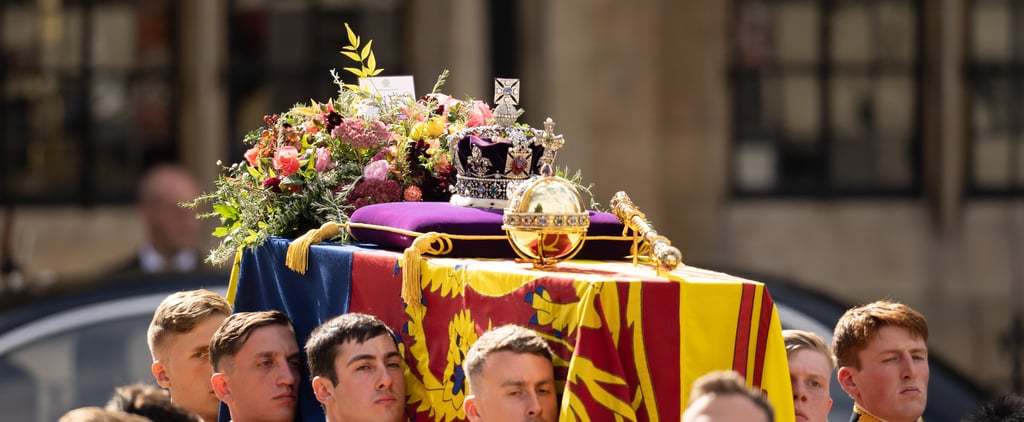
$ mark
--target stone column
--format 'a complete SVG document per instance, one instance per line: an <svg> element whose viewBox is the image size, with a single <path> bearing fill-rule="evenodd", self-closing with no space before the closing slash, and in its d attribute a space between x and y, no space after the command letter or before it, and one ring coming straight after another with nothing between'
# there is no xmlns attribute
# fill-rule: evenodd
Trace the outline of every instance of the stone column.
<svg viewBox="0 0 1024 422"><path fill-rule="evenodd" d="M181 18L180 28L189 28L180 31L181 59L179 67L181 87L180 92L180 112L179 131L182 163L193 171L203 185L203 190L211 190L219 171L216 160L230 161L227 156L228 151L227 126L228 119L227 104L227 84L223 81L228 56L227 45L227 0L185 0L179 3Z"/></svg>

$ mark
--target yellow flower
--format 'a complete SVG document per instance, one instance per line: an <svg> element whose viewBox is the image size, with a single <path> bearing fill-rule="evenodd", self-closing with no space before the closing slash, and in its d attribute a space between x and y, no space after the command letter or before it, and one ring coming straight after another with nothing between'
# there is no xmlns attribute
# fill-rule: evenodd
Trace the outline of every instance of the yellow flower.
<svg viewBox="0 0 1024 422"><path fill-rule="evenodd" d="M435 138L439 136L443 133L445 129L444 124L444 116L437 116L432 118L428 121L427 128L427 132L429 136Z"/></svg>
<svg viewBox="0 0 1024 422"><path fill-rule="evenodd" d="M409 138L413 140L420 140L424 135L425 130L427 126L422 122L416 122L412 127L409 134Z"/></svg>

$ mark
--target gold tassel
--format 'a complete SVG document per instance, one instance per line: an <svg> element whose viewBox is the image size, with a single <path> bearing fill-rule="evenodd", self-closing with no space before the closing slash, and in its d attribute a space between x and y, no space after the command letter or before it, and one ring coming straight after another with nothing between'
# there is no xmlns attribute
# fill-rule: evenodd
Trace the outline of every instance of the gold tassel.
<svg viewBox="0 0 1024 422"><path fill-rule="evenodd" d="M452 240L445 234L434 232L428 232L417 237L408 248L403 251L403 263L402 298L408 306L419 306L422 299L421 276L421 257L423 253L429 253L435 255L444 255L450 253L452 248Z"/></svg>
<svg viewBox="0 0 1024 422"><path fill-rule="evenodd" d="M335 222L327 222L318 229L313 229L301 236L297 238L290 243L286 254L285 265L289 268L301 274L305 274L308 267L308 255L310 246L331 238L337 235L341 226Z"/></svg>
<svg viewBox="0 0 1024 422"><path fill-rule="evenodd" d="M237 288L240 270L240 265L244 250L244 247L240 247L236 250L236 254L232 265L232 269L229 278L229 284L227 293L225 298L233 307L236 295Z"/></svg>

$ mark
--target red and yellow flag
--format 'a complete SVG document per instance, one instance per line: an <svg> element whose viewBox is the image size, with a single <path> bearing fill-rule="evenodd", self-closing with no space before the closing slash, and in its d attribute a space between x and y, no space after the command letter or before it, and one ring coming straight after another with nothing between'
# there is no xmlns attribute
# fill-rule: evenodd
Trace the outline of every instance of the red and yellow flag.
<svg viewBox="0 0 1024 422"><path fill-rule="evenodd" d="M763 390L774 405L778 420L792 420L793 408L786 356L774 303L763 284L685 266L661 277L651 268L620 262L571 261L543 271L513 261L434 258L420 261L422 301L400 309L392 304L401 293L401 269L397 253L355 253L353 279L377 278L378 284L353 286L350 312L371 312L386 321L401 334L408 365L406 381L410 408L422 420L449 421L465 419L461 404L466 394L462 360L475 339L489 328L511 323L529 327L548 340L555 351L555 371L562 388L560 421L619 420L648 421L677 420L684 410L692 381L710 370L732 369L743 375L749 384Z"/></svg>

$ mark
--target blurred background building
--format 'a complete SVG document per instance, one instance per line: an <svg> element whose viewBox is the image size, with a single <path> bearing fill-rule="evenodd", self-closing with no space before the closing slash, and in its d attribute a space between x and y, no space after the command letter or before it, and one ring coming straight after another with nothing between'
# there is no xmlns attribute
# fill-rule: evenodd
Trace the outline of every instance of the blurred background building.
<svg viewBox="0 0 1024 422"><path fill-rule="evenodd" d="M210 188L221 166L242 160L242 135L261 126L263 115L280 112L297 102L327 98L337 92L328 70L349 65L341 54L347 22L372 45L385 75L414 74L418 92L426 93L444 68L452 71L444 92L490 100L493 76L521 78L523 121L536 126L551 115L568 141L558 160L595 184L596 200L606 204L615 191L625 190L659 230L681 248L686 263L711 269L785 279L852 305L886 297L901 300L922 311L932 324L931 350L992 391L1021 391L1021 320L1024 309L1024 60L1024 4L1011 0L558 0L180 0L8 0L0 4L0 190L6 292L90 279L131 253L143 235L132 202L136 181L149 164L169 160L184 163Z"/></svg>

